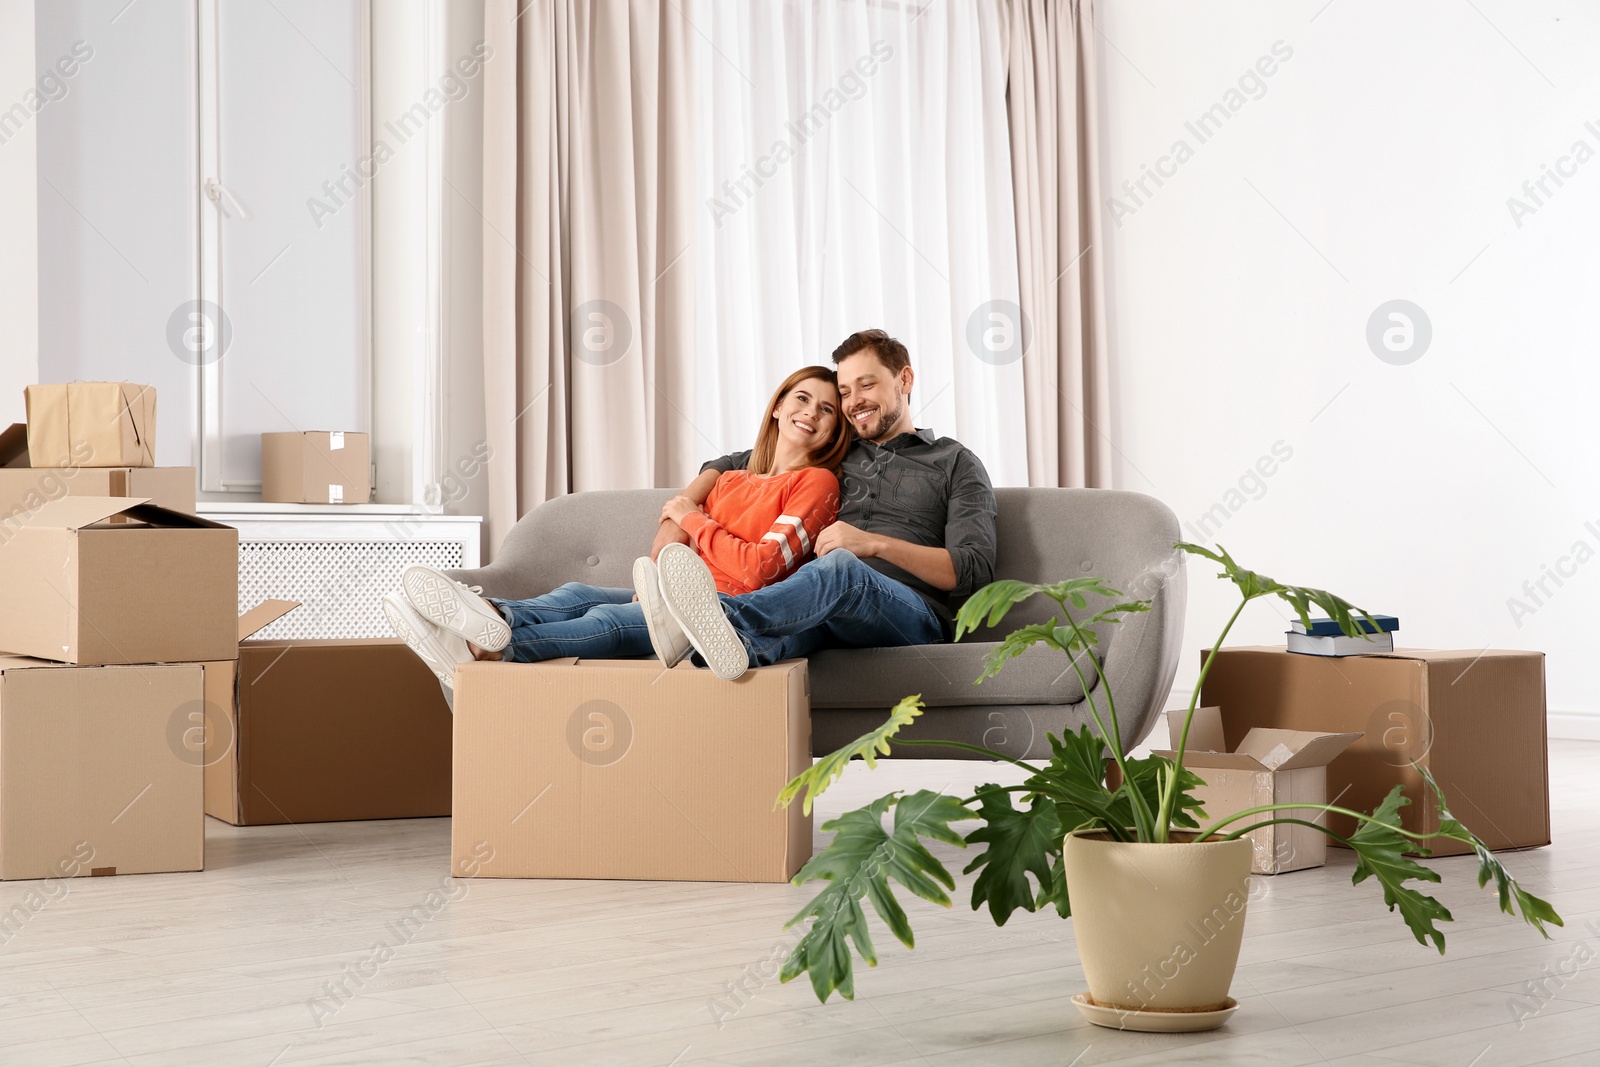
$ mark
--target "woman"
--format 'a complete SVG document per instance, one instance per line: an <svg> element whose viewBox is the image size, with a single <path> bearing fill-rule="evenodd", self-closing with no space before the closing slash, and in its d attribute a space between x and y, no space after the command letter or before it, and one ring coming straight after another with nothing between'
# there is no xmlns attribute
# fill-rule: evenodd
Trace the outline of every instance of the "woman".
<svg viewBox="0 0 1600 1067"><path fill-rule="evenodd" d="M840 500L836 472L852 441L841 414L834 370L814 365L789 374L767 405L747 470L726 472L716 479L702 511L688 496L676 496L663 507L662 519L677 522L709 569L720 592L735 596L781 580L806 561L820 531L835 520ZM454 665L477 658L526 663L561 657L611 658L652 655L651 630L663 635L666 607L659 597L653 561L644 556L634 564L635 591L570 583L542 596L521 601L486 598L430 566L414 565L404 569L401 591L384 596L382 609L393 630L421 657L445 687L452 687ZM686 643L669 658L669 667L691 651Z"/></svg>

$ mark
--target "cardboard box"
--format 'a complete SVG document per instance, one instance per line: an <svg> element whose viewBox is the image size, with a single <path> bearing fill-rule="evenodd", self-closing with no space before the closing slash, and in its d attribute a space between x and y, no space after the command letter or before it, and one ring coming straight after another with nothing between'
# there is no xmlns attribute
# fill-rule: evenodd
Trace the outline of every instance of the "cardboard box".
<svg viewBox="0 0 1600 1067"><path fill-rule="evenodd" d="M1280 647L1222 648L1206 677L1201 702L1221 707L1225 742L1236 747L1252 728L1359 731L1365 735L1329 765L1327 789L1342 807L1371 811L1396 783L1413 802L1401 810L1404 827L1415 832L1434 832L1438 826L1437 808L1411 761L1428 768L1444 791L1453 814L1494 850L1534 847L1551 843L1543 653L1511 650L1455 651L1401 650L1386 654L1336 658L1292 654ZM1430 845L1436 855L1455 855L1470 850L1443 839ZM1331 815L1329 827L1345 837L1355 829L1352 818Z"/></svg>
<svg viewBox="0 0 1600 1067"><path fill-rule="evenodd" d="M207 664L204 749L206 813L233 825L251 825L446 816L451 812L451 714L436 680L416 655L397 639L264 641L246 639L298 605L290 601L268 600L238 619L239 660Z"/></svg>
<svg viewBox="0 0 1600 1067"><path fill-rule="evenodd" d="M812 827L800 804L775 809L775 799L788 780L811 765L808 666L799 660L751 670L731 684L686 663L667 671L656 661L564 660L532 664L477 662L457 667L455 685L452 872L459 876L784 882L812 855Z"/></svg>
<svg viewBox="0 0 1600 1067"><path fill-rule="evenodd" d="M233 528L130 498L71 496L45 503L20 519L20 526L0 526L0 650L70 663L133 664L234 659L237 648L238 534Z"/></svg>
<svg viewBox="0 0 1600 1067"><path fill-rule="evenodd" d="M25 425L15 424L0 433L0 524L14 524L19 515L33 510L46 502L70 495L77 495L144 498L159 506L193 514L196 509L196 481L194 467L92 467L62 466L30 468Z"/></svg>
<svg viewBox="0 0 1600 1067"><path fill-rule="evenodd" d="M1360 733L1326 733L1257 728L1249 730L1235 750L1226 745L1219 707L1198 707L1187 740L1185 766L1207 782L1195 792L1211 821L1257 806L1294 803L1327 803L1327 764L1364 735ZM1327 835L1306 826L1279 824L1251 831L1253 874L1274 874L1322 866L1326 861ZM1186 712L1182 710L1167 713L1170 744L1179 745ZM1286 811L1279 814L1326 825L1326 814L1307 811ZM1266 814L1231 827L1238 828L1273 816ZM1163 750L1155 753L1173 759L1175 751Z"/></svg>
<svg viewBox="0 0 1600 1067"><path fill-rule="evenodd" d="M315 431L315 432L262 433L262 500L271 502L345 504L367 503L370 499L370 440L366 433Z"/></svg>
<svg viewBox="0 0 1600 1067"><path fill-rule="evenodd" d="M25 393L29 458L32 467L149 467L155 465L156 392L153 387L126 382L73 382L26 386Z"/></svg>
<svg viewBox="0 0 1600 1067"><path fill-rule="evenodd" d="M198 761L184 756L179 740L189 716L198 714L203 694L202 668L198 664L90 667L68 666L5 656L0 659L0 879L35 879L111 874L195 871L203 869L203 771Z"/></svg>

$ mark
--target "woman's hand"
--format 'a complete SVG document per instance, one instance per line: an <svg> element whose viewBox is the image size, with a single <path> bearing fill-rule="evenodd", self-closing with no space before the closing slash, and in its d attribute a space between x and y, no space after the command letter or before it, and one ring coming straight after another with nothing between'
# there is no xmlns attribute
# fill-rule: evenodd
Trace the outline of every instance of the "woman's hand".
<svg viewBox="0 0 1600 1067"><path fill-rule="evenodd" d="M681 525L683 519L687 514L701 512L700 508L693 499L686 495L680 494L668 500L661 511L661 520L674 522Z"/></svg>

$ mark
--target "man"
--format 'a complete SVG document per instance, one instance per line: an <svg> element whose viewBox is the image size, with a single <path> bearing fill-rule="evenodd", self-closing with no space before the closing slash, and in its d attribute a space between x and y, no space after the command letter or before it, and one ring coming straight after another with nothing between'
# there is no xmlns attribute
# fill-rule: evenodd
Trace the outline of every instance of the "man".
<svg viewBox="0 0 1600 1067"><path fill-rule="evenodd" d="M908 404L914 377L905 345L876 328L852 334L834 351L841 405L857 437L839 472L843 497L837 521L821 531L814 546L817 557L783 581L737 597L718 596L703 562L688 546L658 535L657 582L637 581L656 654L670 666L691 646L720 677L736 678L750 665L766 665L829 647L905 646L949 640L953 633L952 598L964 597L992 580L996 547L994 492L981 460L958 442L913 426ZM750 454L744 451L709 462L686 493L703 495L716 473L744 468Z"/></svg>

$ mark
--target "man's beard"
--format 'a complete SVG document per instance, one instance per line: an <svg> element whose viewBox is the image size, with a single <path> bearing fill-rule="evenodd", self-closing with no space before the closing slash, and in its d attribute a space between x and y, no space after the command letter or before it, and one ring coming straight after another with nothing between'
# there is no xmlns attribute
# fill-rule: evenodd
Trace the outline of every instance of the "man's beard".
<svg viewBox="0 0 1600 1067"><path fill-rule="evenodd" d="M857 436L862 439L876 442L886 434L889 430L900 418L905 409L903 397L892 411L885 411L880 407L878 417L875 423L863 428L852 420L852 426L856 428Z"/></svg>

